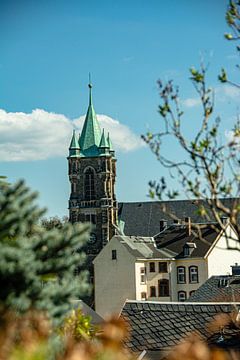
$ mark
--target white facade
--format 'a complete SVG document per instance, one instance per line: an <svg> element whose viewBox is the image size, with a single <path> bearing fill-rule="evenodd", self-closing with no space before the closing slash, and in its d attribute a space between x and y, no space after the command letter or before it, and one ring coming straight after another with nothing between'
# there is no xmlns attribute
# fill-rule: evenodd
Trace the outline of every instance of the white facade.
<svg viewBox="0 0 240 360"><path fill-rule="evenodd" d="M189 297L193 291L197 290L211 275L226 275L230 273L231 267L235 263L240 263L240 249L239 244L235 241L231 239L231 244L227 244L226 239L223 234L217 238L204 258L194 258L190 257L180 258L141 258L134 253L134 249L124 245L124 236L122 236L123 242L119 241L119 237L113 237L111 241L106 245L94 261L95 277L95 300L96 312L103 317L114 313L119 314L126 300L175 301L183 301ZM238 237L235 234L229 225L228 231L234 239ZM235 248L230 250L229 245Z"/></svg>
<svg viewBox="0 0 240 360"><path fill-rule="evenodd" d="M136 288L135 265L135 259L117 239L114 236L109 243L108 243L94 260L94 277L95 285L94 289L95 293L95 311L101 316L105 317L108 315L116 313L118 315L126 299L136 299ZM112 259L113 254L112 251L116 251L116 259Z"/></svg>

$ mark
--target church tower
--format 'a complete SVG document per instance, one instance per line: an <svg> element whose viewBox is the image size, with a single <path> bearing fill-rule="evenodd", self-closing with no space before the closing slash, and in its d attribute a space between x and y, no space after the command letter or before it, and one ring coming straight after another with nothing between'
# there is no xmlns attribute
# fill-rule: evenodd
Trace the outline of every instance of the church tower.
<svg viewBox="0 0 240 360"><path fill-rule="evenodd" d="M92 86L89 82L89 104L81 134L78 138L74 130L69 149L68 166L69 164L69 178L71 185L71 192L69 202L69 214L70 222L92 222L92 230L87 249L88 254L92 259L100 252L103 247L111 238L115 234L115 230L117 226L117 205L115 193L116 163L115 153L109 135L105 133L104 129L101 131L95 112L92 99Z"/></svg>

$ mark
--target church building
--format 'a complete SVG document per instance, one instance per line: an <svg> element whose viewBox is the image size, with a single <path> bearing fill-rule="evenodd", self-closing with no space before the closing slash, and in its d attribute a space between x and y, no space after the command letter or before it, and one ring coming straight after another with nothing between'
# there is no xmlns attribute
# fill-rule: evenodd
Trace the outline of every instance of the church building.
<svg viewBox="0 0 240 360"><path fill-rule="evenodd" d="M90 257L94 258L108 242L116 232L118 219L117 216L117 203L115 193L116 163L115 153L112 144L109 133L107 134L101 129L93 106L92 95L92 84L89 82L89 104L83 127L79 138L74 129L69 149L68 163L69 167L69 178L71 185L71 190L69 202L69 218L71 223L80 222L88 222L92 223L92 229L91 234L87 248L87 253Z"/></svg>

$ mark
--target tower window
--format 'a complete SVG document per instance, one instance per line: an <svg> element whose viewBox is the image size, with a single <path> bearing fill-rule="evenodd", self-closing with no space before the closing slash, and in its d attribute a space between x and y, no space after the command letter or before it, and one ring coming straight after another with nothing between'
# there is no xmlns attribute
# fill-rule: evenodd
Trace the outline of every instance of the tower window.
<svg viewBox="0 0 240 360"><path fill-rule="evenodd" d="M116 260L117 258L117 250L112 250L112 260Z"/></svg>
<svg viewBox="0 0 240 360"><path fill-rule="evenodd" d="M95 191L94 174L94 170L89 168L85 172L84 186L85 190L85 199L88 200L94 200L95 198Z"/></svg>

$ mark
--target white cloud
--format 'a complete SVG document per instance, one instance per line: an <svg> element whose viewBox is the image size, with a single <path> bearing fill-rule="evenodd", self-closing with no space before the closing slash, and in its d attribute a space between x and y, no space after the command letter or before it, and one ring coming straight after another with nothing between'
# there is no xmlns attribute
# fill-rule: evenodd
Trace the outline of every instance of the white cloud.
<svg viewBox="0 0 240 360"><path fill-rule="evenodd" d="M225 84L227 85L222 85L216 88L216 95L217 99L221 101L225 101L227 99L238 100L239 102L240 98L240 89L234 86L229 85Z"/></svg>
<svg viewBox="0 0 240 360"><path fill-rule="evenodd" d="M184 100L183 99L182 104L185 106L189 108L195 107L200 105L201 103L201 102L200 98L188 98Z"/></svg>
<svg viewBox="0 0 240 360"><path fill-rule="evenodd" d="M84 117L78 119L73 121L61 114L50 113L41 109L37 109L28 114L20 112L8 112L0 109L0 161L26 161L41 160L53 157L66 156L68 152L68 148L72 132L73 126L81 127ZM129 151L134 150L142 146L140 138L132 132L129 128L118 121L114 120L107 116L103 115L99 115L100 125L110 132L112 141L116 149L122 151Z"/></svg>

